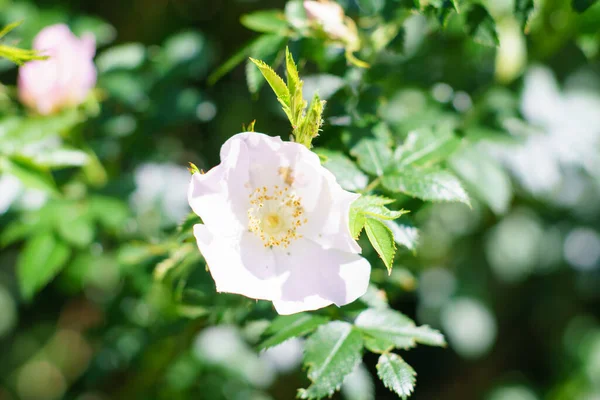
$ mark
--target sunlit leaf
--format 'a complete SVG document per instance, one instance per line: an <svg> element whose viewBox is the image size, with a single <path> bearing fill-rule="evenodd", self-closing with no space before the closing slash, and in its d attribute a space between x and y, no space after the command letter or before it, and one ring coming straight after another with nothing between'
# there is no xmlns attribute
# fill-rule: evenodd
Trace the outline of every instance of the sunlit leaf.
<svg viewBox="0 0 600 400"><path fill-rule="evenodd" d="M351 154L357 158L359 166L365 171L371 174L379 176L383 175L390 164L392 160L392 152L386 144L378 140L365 138L359 141L351 150Z"/></svg>
<svg viewBox="0 0 600 400"><path fill-rule="evenodd" d="M408 398L412 393L414 389L416 381L416 373L412 367L408 364L399 356L393 353L387 353L381 355L376 366L378 375L386 387L393 391L404 400Z"/></svg>
<svg viewBox="0 0 600 400"><path fill-rule="evenodd" d="M304 363L308 368L308 377L311 381L311 385L306 389L301 389L298 396L304 399L319 399L330 396L339 389L345 378L361 362L363 342L360 333L353 329L352 325L346 322L335 321L319 327L316 332L309 337L305 345Z"/></svg>
<svg viewBox="0 0 600 400"><path fill-rule="evenodd" d="M367 217L365 224L365 229L368 238L371 244L383 261L389 273L391 273L396 248L392 232L382 221Z"/></svg>
<svg viewBox="0 0 600 400"><path fill-rule="evenodd" d="M328 322L329 318L317 315L314 315L303 313L286 316L279 316L271 323L265 332L269 337L259 345L259 349L264 349L275 346L295 337L303 336L311 332L321 325Z"/></svg>
<svg viewBox="0 0 600 400"><path fill-rule="evenodd" d="M36 292L42 288L57 274L58 274L67 261L71 253L70 248L60 241L55 238L51 233L45 232L41 232L28 240L20 255L17 264L17 273L19 284L23 297L27 300L31 300Z"/></svg>
<svg viewBox="0 0 600 400"><path fill-rule="evenodd" d="M392 173L383 177L382 182L383 186L390 191L402 193L425 200L434 201L461 202L470 205L469 197L463 188L459 180L453 174L446 170L434 169L418 169L404 169L402 172Z"/></svg>

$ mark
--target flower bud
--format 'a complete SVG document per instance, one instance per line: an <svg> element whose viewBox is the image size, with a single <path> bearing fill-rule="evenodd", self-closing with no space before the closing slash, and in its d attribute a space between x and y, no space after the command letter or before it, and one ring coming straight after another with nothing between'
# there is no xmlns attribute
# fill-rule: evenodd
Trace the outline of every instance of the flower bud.
<svg viewBox="0 0 600 400"><path fill-rule="evenodd" d="M45 60L29 62L20 68L18 80L19 97L23 104L44 115L52 114L66 107L73 107L82 103L96 83L97 73L93 60L95 53L95 40L92 34L87 34L80 38L76 37L65 24L58 24L44 28L34 39L33 48L49 58Z"/></svg>
<svg viewBox="0 0 600 400"><path fill-rule="evenodd" d="M334 1L320 1L306 0L304 3L304 8L309 20L317 24L322 28L324 32L328 34L331 39L344 41L345 42L352 42L356 41L356 33L349 27L342 7Z"/></svg>

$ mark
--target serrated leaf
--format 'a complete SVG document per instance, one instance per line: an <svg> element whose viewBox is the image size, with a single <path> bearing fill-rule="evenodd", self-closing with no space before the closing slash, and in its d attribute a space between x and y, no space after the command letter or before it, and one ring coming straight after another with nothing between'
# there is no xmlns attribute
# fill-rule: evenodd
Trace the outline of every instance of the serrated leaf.
<svg viewBox="0 0 600 400"><path fill-rule="evenodd" d="M273 65L273 66L279 55L285 42L286 38L279 35L271 34L264 34L252 44L249 54L252 58L263 61L267 65ZM262 86L266 80L263 78L262 71L255 66L251 61L248 61L246 65L246 75L248 87L251 93L256 94Z"/></svg>
<svg viewBox="0 0 600 400"><path fill-rule="evenodd" d="M308 368L308 376L312 383L308 388L299 390L299 397L303 399L319 399L330 396L339 389L345 378L361 362L363 344L361 334L353 329L351 324L340 321L335 321L319 327L316 332L307 339L305 347L304 363Z"/></svg>
<svg viewBox="0 0 600 400"><path fill-rule="evenodd" d="M308 111L302 121L296 135L296 140L310 148L311 143L314 138L318 136L319 131L322 124L322 115L324 108L326 102L321 100L317 94L315 94L309 106Z"/></svg>
<svg viewBox="0 0 600 400"><path fill-rule="evenodd" d="M349 225L351 234L354 239L358 239L363 228L366 222L366 215L355 208L351 208L349 216Z"/></svg>
<svg viewBox="0 0 600 400"><path fill-rule="evenodd" d="M357 158L360 168L369 173L378 176L382 176L392 161L392 152L386 144L378 140L365 138L360 140L351 150L352 155Z"/></svg>
<svg viewBox="0 0 600 400"><path fill-rule="evenodd" d="M383 351L392 347L403 349L408 349L414 347L417 343L434 346L444 346L446 345L443 335L439 332L427 326L416 326L412 320L406 316L392 309L367 309L358 316L355 321L356 327L368 337L374 340L378 347Z"/></svg>
<svg viewBox="0 0 600 400"><path fill-rule="evenodd" d="M265 79L269 84L275 93L277 97L281 102L289 107L290 105L290 93L285 83L281 77L268 65L263 61L250 58L250 60L260 71Z"/></svg>
<svg viewBox="0 0 600 400"><path fill-rule="evenodd" d="M291 112L290 121L295 133L301 124L306 104L302 93L303 83L300 79L297 67L294 61L291 53L286 46L286 68L287 84L290 95L290 108Z"/></svg>
<svg viewBox="0 0 600 400"><path fill-rule="evenodd" d="M499 41L495 26L495 22L485 7L479 4L474 4L470 9L467 14L466 26L467 32L477 42L481 44L494 47L499 45Z"/></svg>
<svg viewBox="0 0 600 400"><path fill-rule="evenodd" d="M326 168L336 177L336 181L345 189L351 191L357 191L365 188L368 182L368 177L347 157L343 153L326 149L317 149L316 153L326 158L322 165Z"/></svg>
<svg viewBox="0 0 600 400"><path fill-rule="evenodd" d="M431 169L418 169L406 169L401 172L385 175L382 180L383 186L390 191L403 193L423 200L453 202L461 202L470 205L469 197L463 188L458 178L447 170Z"/></svg>
<svg viewBox="0 0 600 400"><path fill-rule="evenodd" d="M573 9L580 13L584 12L589 8L594 5L597 1L598 0L572 0L571 4Z"/></svg>
<svg viewBox="0 0 600 400"><path fill-rule="evenodd" d="M45 232L41 232L29 239L25 245L21 253L17 263L17 273L19 284L23 297L27 300L32 299L35 293L42 288L60 271L67 261L71 253L70 248L60 241L58 241L51 233Z"/></svg>
<svg viewBox="0 0 600 400"><path fill-rule="evenodd" d="M352 203L351 207L355 209L369 217L386 220L391 220L396 219L409 211L403 210L390 210L383 205L394 201L385 197L368 195L363 195Z"/></svg>
<svg viewBox="0 0 600 400"><path fill-rule="evenodd" d="M380 221L372 218L367 218L365 224L365 231L370 242L383 261L389 273L391 273L394 257L396 250L395 244L391 230Z"/></svg>
<svg viewBox="0 0 600 400"><path fill-rule="evenodd" d="M404 222L400 221L390 221L383 221L386 225L392 232L396 244L400 245L405 247L414 253L416 251L419 239L419 234L418 229Z"/></svg>
<svg viewBox="0 0 600 400"><path fill-rule="evenodd" d="M289 25L283 13L278 10L263 10L244 15L241 17L240 21L242 25L249 29L257 32L276 33L282 33L289 29Z"/></svg>
<svg viewBox="0 0 600 400"><path fill-rule="evenodd" d="M411 132L407 137L403 145L398 148L394 156L396 161L395 167L399 170L408 165L430 165L435 164L446 159L456 151L461 144L461 140L451 133L439 135L436 135L429 131L422 130Z"/></svg>
<svg viewBox="0 0 600 400"><path fill-rule="evenodd" d="M386 387L394 392L404 400L410 396L414 389L416 381L416 373L412 367L408 364L399 356L393 353L387 353L381 355L376 366L378 375Z"/></svg>
<svg viewBox="0 0 600 400"><path fill-rule="evenodd" d="M292 338L306 335L325 323L329 322L329 318L323 316L313 315L305 313L300 313L298 314L284 316L280 316L275 319L267 329L265 333L271 336L258 346L259 349L264 349L276 346Z"/></svg>

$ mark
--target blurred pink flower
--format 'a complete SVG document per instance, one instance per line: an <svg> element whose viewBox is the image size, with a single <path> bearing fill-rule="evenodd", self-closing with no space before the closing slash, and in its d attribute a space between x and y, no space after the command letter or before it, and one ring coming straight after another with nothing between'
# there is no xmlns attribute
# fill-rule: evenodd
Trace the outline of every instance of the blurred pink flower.
<svg viewBox="0 0 600 400"><path fill-rule="evenodd" d="M342 190L332 174L321 165L317 155L298 143L284 142L279 138L251 132L234 135L221 147L221 164L204 174L194 173L190 184L188 199L193 211L202 218L203 224L194 225L194 233L200 250L206 260L218 291L240 294L251 298L271 300L279 314L289 314L326 307L331 304L342 305L348 304L364 294L369 283L370 263L358 254L361 250L349 231L349 206L359 195Z"/></svg>
<svg viewBox="0 0 600 400"><path fill-rule="evenodd" d="M353 40L355 35L345 22L346 19L343 8L335 2L331 1L318 1L308 0L303 3L308 19L315 22L332 38L345 41Z"/></svg>
<svg viewBox="0 0 600 400"><path fill-rule="evenodd" d="M95 53L95 37L89 33L78 39L64 23L45 27L34 39L33 48L48 56L47 60L29 62L20 68L18 81L19 95L22 102L29 107L44 115L53 113L65 107L71 107L81 104L96 83L97 73L93 61Z"/></svg>

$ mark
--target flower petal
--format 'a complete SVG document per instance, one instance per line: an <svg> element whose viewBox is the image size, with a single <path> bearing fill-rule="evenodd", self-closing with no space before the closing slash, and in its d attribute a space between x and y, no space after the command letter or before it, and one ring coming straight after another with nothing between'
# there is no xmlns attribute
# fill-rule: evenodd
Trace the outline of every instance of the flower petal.
<svg viewBox="0 0 600 400"><path fill-rule="evenodd" d="M264 247L258 238L249 233L242 234L238 242L221 237L213 235L205 225L198 224L193 227L199 249L206 261L217 288L217 291L240 294L252 298L270 300L280 297L280 280L277 276L275 260L272 252Z"/></svg>
<svg viewBox="0 0 600 400"><path fill-rule="evenodd" d="M277 268L285 279L281 287L281 296L273 301L274 306L279 314L284 315L321 308L333 304L341 306L352 302L365 293L369 282L370 272L371 267L368 261L358 255L333 249L324 249L316 243L306 239L301 239L294 242L289 248L281 250L274 250Z"/></svg>
<svg viewBox="0 0 600 400"><path fill-rule="evenodd" d="M227 146L226 151L221 153L222 163L204 174L196 173L192 177L188 193L188 199L190 206L195 213L202 218L203 222L213 233L225 236L235 236L246 229L247 223L248 195L250 191L246 184L248 180L248 153L246 147L242 141L226 141Z"/></svg>

